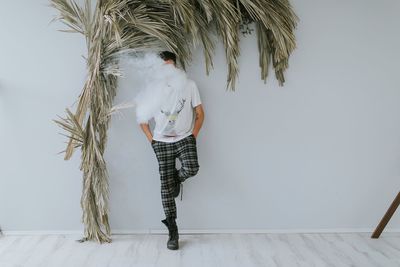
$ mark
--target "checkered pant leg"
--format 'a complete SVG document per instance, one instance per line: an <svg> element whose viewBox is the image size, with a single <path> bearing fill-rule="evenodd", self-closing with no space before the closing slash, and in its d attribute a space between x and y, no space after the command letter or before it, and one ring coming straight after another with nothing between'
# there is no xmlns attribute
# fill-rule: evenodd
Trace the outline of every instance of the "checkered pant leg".
<svg viewBox="0 0 400 267"><path fill-rule="evenodd" d="M191 135L177 142L176 143L176 150L177 156L181 162L181 167L178 172L179 179L183 182L188 178L196 175L199 169L197 150L196 143L196 138L192 135Z"/></svg>
<svg viewBox="0 0 400 267"><path fill-rule="evenodd" d="M161 185L161 196L164 212L167 217L177 218L176 211L176 206L175 199L172 194L175 182L175 175L178 174L178 178L182 181L196 174L199 168L195 136L191 135L176 142L171 143L156 141L152 143L152 145L158 161ZM181 168L177 171L175 167L176 161L177 157L181 162Z"/></svg>
<svg viewBox="0 0 400 267"><path fill-rule="evenodd" d="M175 200L172 194L173 193L174 177L176 158L175 154L174 143L169 143L157 141L152 144L159 164L159 170L161 185L161 198L163 207L166 217L171 217L176 218L176 205Z"/></svg>

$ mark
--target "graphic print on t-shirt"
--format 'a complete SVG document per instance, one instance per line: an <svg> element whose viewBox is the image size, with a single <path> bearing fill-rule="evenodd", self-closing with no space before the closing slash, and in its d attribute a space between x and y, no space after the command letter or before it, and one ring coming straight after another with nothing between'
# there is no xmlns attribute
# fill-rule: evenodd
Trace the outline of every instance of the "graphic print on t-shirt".
<svg viewBox="0 0 400 267"><path fill-rule="evenodd" d="M188 81L183 90L176 91L168 95L163 99L163 103L157 108L157 112L154 116L154 122L153 139L157 141L166 142L176 142L186 137L191 134L194 127L195 119L195 107L201 104L200 94L198 88L193 80L188 80ZM169 113L165 112L169 110Z"/></svg>
<svg viewBox="0 0 400 267"><path fill-rule="evenodd" d="M178 105L175 111L171 113L170 111L165 111L161 109L161 113L163 113L166 117L168 121L168 122L163 132L164 135L169 136L174 136L176 135L175 128L175 124L179 114L182 110L184 107L186 101L187 100L182 98L178 101Z"/></svg>

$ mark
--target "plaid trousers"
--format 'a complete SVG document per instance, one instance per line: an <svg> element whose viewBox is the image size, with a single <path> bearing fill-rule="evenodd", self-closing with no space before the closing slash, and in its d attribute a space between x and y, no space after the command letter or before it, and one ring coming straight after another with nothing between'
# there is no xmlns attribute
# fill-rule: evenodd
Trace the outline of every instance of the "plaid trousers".
<svg viewBox="0 0 400 267"><path fill-rule="evenodd" d="M161 185L161 198L164 211L166 217L170 217L177 218L176 209L175 197L172 195L174 186L178 183L177 179L183 182L188 178L196 175L199 169L197 152L196 139L193 134L192 134L184 138L175 142L165 142L153 140L151 143L159 164L159 170ZM176 167L176 157L181 161L181 167L178 171Z"/></svg>

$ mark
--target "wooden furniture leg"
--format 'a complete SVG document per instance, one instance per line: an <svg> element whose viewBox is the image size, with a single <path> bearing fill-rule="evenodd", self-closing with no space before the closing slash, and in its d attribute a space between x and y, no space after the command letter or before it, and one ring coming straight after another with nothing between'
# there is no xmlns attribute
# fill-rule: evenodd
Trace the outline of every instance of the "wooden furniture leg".
<svg viewBox="0 0 400 267"><path fill-rule="evenodd" d="M372 238L379 238L379 237L389 221L399 205L400 205L400 191L383 217L373 233L371 237Z"/></svg>

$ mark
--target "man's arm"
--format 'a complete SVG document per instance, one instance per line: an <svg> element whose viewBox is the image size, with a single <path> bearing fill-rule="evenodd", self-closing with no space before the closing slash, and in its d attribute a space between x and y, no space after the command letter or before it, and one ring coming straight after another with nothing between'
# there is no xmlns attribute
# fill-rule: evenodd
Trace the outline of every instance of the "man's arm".
<svg viewBox="0 0 400 267"><path fill-rule="evenodd" d="M141 123L140 126L142 130L146 136L150 143L152 141L153 137L149 127L149 124L147 123Z"/></svg>
<svg viewBox="0 0 400 267"><path fill-rule="evenodd" d="M195 120L194 127L192 132L195 137L197 138L197 136L202 126L204 119L204 111L201 103L194 108L195 110Z"/></svg>

